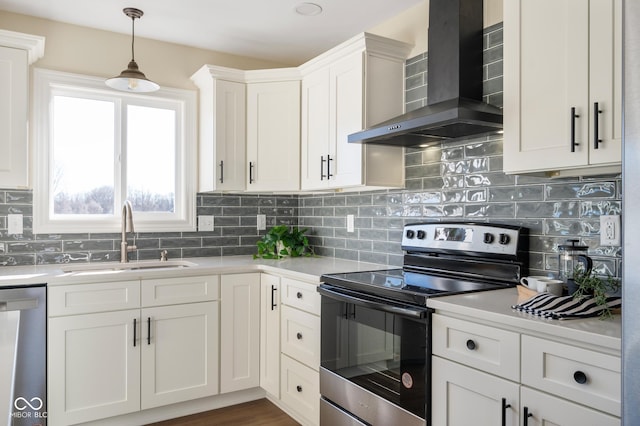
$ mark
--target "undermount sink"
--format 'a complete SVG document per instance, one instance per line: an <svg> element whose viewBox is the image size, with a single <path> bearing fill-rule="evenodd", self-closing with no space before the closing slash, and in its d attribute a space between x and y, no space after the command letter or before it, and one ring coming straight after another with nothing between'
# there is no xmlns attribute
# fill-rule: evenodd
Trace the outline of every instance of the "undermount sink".
<svg viewBox="0 0 640 426"><path fill-rule="evenodd" d="M197 265L191 262L180 260L171 260L167 261L144 261L121 263L104 263L82 264L72 264L61 267L61 270L66 273L95 273L114 272L132 270L163 269L174 269L191 267Z"/></svg>

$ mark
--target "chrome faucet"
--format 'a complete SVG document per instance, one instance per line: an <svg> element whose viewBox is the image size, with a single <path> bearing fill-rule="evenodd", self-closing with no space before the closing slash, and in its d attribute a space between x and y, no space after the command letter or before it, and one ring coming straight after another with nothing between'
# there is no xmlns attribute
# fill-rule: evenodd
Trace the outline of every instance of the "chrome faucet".
<svg viewBox="0 0 640 426"><path fill-rule="evenodd" d="M135 232L134 228L132 210L132 206L129 200L126 200L123 205L122 210L122 221L121 230L122 234L121 247L121 257L120 262L124 263L128 262L128 253L137 249L134 238L134 245L129 246L127 240L127 232Z"/></svg>

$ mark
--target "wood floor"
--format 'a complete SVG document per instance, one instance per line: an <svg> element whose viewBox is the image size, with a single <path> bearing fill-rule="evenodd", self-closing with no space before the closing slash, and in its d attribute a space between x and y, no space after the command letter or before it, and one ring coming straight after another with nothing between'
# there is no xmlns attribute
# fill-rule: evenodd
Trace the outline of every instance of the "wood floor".
<svg viewBox="0 0 640 426"><path fill-rule="evenodd" d="M151 424L154 426L235 426L239 425L264 426L297 426L299 424L272 403L266 399L263 399L254 401L197 414L165 421Z"/></svg>

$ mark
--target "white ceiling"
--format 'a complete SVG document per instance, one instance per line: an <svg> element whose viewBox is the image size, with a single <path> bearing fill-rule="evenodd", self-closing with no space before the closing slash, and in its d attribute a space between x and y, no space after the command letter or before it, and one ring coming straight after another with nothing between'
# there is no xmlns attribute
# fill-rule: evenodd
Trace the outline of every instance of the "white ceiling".
<svg viewBox="0 0 640 426"><path fill-rule="evenodd" d="M0 0L0 10L17 13L120 33L131 34L131 20L121 12L124 7L134 7L144 11L144 16L135 22L136 37L143 37L190 46L279 62L285 64L298 65L353 36L393 17L424 0L108 0ZM304 2L312 2L322 7L322 13L315 16L303 16L295 12L296 6Z"/></svg>

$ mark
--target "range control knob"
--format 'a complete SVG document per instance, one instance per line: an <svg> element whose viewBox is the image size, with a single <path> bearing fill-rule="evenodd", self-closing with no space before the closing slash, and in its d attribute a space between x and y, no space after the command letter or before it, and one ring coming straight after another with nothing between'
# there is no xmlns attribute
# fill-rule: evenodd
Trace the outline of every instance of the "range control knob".
<svg viewBox="0 0 640 426"><path fill-rule="evenodd" d="M410 239L413 239L415 236L415 231L410 229L406 231L406 237Z"/></svg>
<svg viewBox="0 0 640 426"><path fill-rule="evenodd" d="M499 244L503 245L507 245L510 241L510 236L507 234L501 233L499 236Z"/></svg>
<svg viewBox="0 0 640 426"><path fill-rule="evenodd" d="M421 230L418 230L417 233L417 238L420 239L425 239L426 235L425 231Z"/></svg>
<svg viewBox="0 0 640 426"><path fill-rule="evenodd" d="M484 233L483 237L483 241L485 244L489 244L493 243L495 238L493 234L486 232L488 233Z"/></svg>

